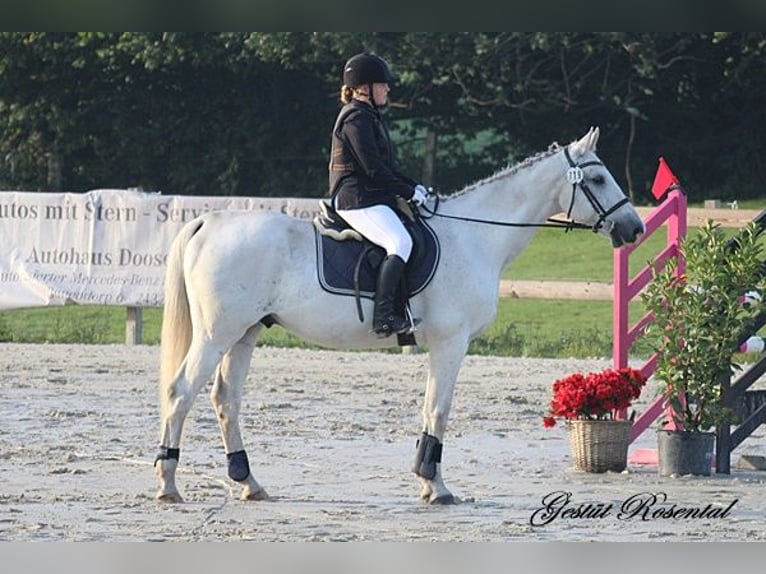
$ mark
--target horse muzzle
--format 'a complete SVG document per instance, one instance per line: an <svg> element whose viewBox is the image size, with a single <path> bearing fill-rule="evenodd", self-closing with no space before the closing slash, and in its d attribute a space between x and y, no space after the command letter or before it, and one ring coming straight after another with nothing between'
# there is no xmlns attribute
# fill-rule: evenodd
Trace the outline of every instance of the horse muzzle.
<svg viewBox="0 0 766 574"><path fill-rule="evenodd" d="M642 220L638 217L632 217L627 221L615 222L612 228L609 232L613 247L618 248L628 244L632 244L638 241L645 231L645 226Z"/></svg>

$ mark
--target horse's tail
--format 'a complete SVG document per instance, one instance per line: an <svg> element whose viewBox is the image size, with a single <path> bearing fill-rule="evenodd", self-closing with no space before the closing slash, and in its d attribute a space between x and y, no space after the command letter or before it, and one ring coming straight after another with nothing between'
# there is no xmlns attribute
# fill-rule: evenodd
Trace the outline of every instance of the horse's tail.
<svg viewBox="0 0 766 574"><path fill-rule="evenodd" d="M160 368L160 391L162 413L166 413L170 396L169 387L188 351L192 336L192 325L183 267L186 247L192 236L197 233L204 223L196 220L185 226L172 242L168 253L164 289L164 303L161 333Z"/></svg>

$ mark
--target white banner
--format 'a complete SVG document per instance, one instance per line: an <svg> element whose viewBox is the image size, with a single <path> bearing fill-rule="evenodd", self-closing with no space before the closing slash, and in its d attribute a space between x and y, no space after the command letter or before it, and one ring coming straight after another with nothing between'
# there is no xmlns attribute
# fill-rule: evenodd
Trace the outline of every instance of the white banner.
<svg viewBox="0 0 766 574"><path fill-rule="evenodd" d="M0 192L0 310L76 303L127 306L162 306L166 255L172 240L184 224L199 215L212 210L257 209L278 211L304 219L312 219L318 212L318 199L173 196L126 190L96 190L81 194Z"/></svg>

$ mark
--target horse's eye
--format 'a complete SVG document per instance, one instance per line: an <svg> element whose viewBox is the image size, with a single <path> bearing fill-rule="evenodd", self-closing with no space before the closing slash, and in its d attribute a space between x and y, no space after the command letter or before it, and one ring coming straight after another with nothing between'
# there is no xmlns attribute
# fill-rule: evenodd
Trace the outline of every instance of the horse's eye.
<svg viewBox="0 0 766 574"><path fill-rule="evenodd" d="M605 183L605 179L603 175L597 175L591 179L595 185L602 185Z"/></svg>

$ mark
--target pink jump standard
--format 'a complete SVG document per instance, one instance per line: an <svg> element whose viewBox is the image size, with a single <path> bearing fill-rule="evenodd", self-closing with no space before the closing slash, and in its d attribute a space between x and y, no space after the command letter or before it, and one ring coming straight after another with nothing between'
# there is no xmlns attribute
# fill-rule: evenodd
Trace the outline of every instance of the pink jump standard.
<svg viewBox="0 0 766 574"><path fill-rule="evenodd" d="M629 328L629 304L652 279L652 266L645 266L634 278L629 278L629 257L643 242L663 225L667 223L666 247L654 257L654 266L663 266L668 259L679 256L679 243L687 234L687 198L664 159L660 157L659 165L652 189L653 195L659 200L664 198L663 202L648 216L645 222L646 231L639 242L614 250L613 266L614 270L613 287L614 291L613 324L613 365L615 369L627 367L629 350L646 326L654 320L650 312ZM635 420L631 429L630 442L634 441L663 413L665 400L660 396L654 401ZM656 353L639 368L642 375L649 379L656 367L657 359ZM637 452L631 458L631 462L642 463L656 462L656 453ZM686 269L683 259L679 258L675 274L682 275ZM668 416L668 428L673 429L672 417ZM623 419L627 413L622 413Z"/></svg>

